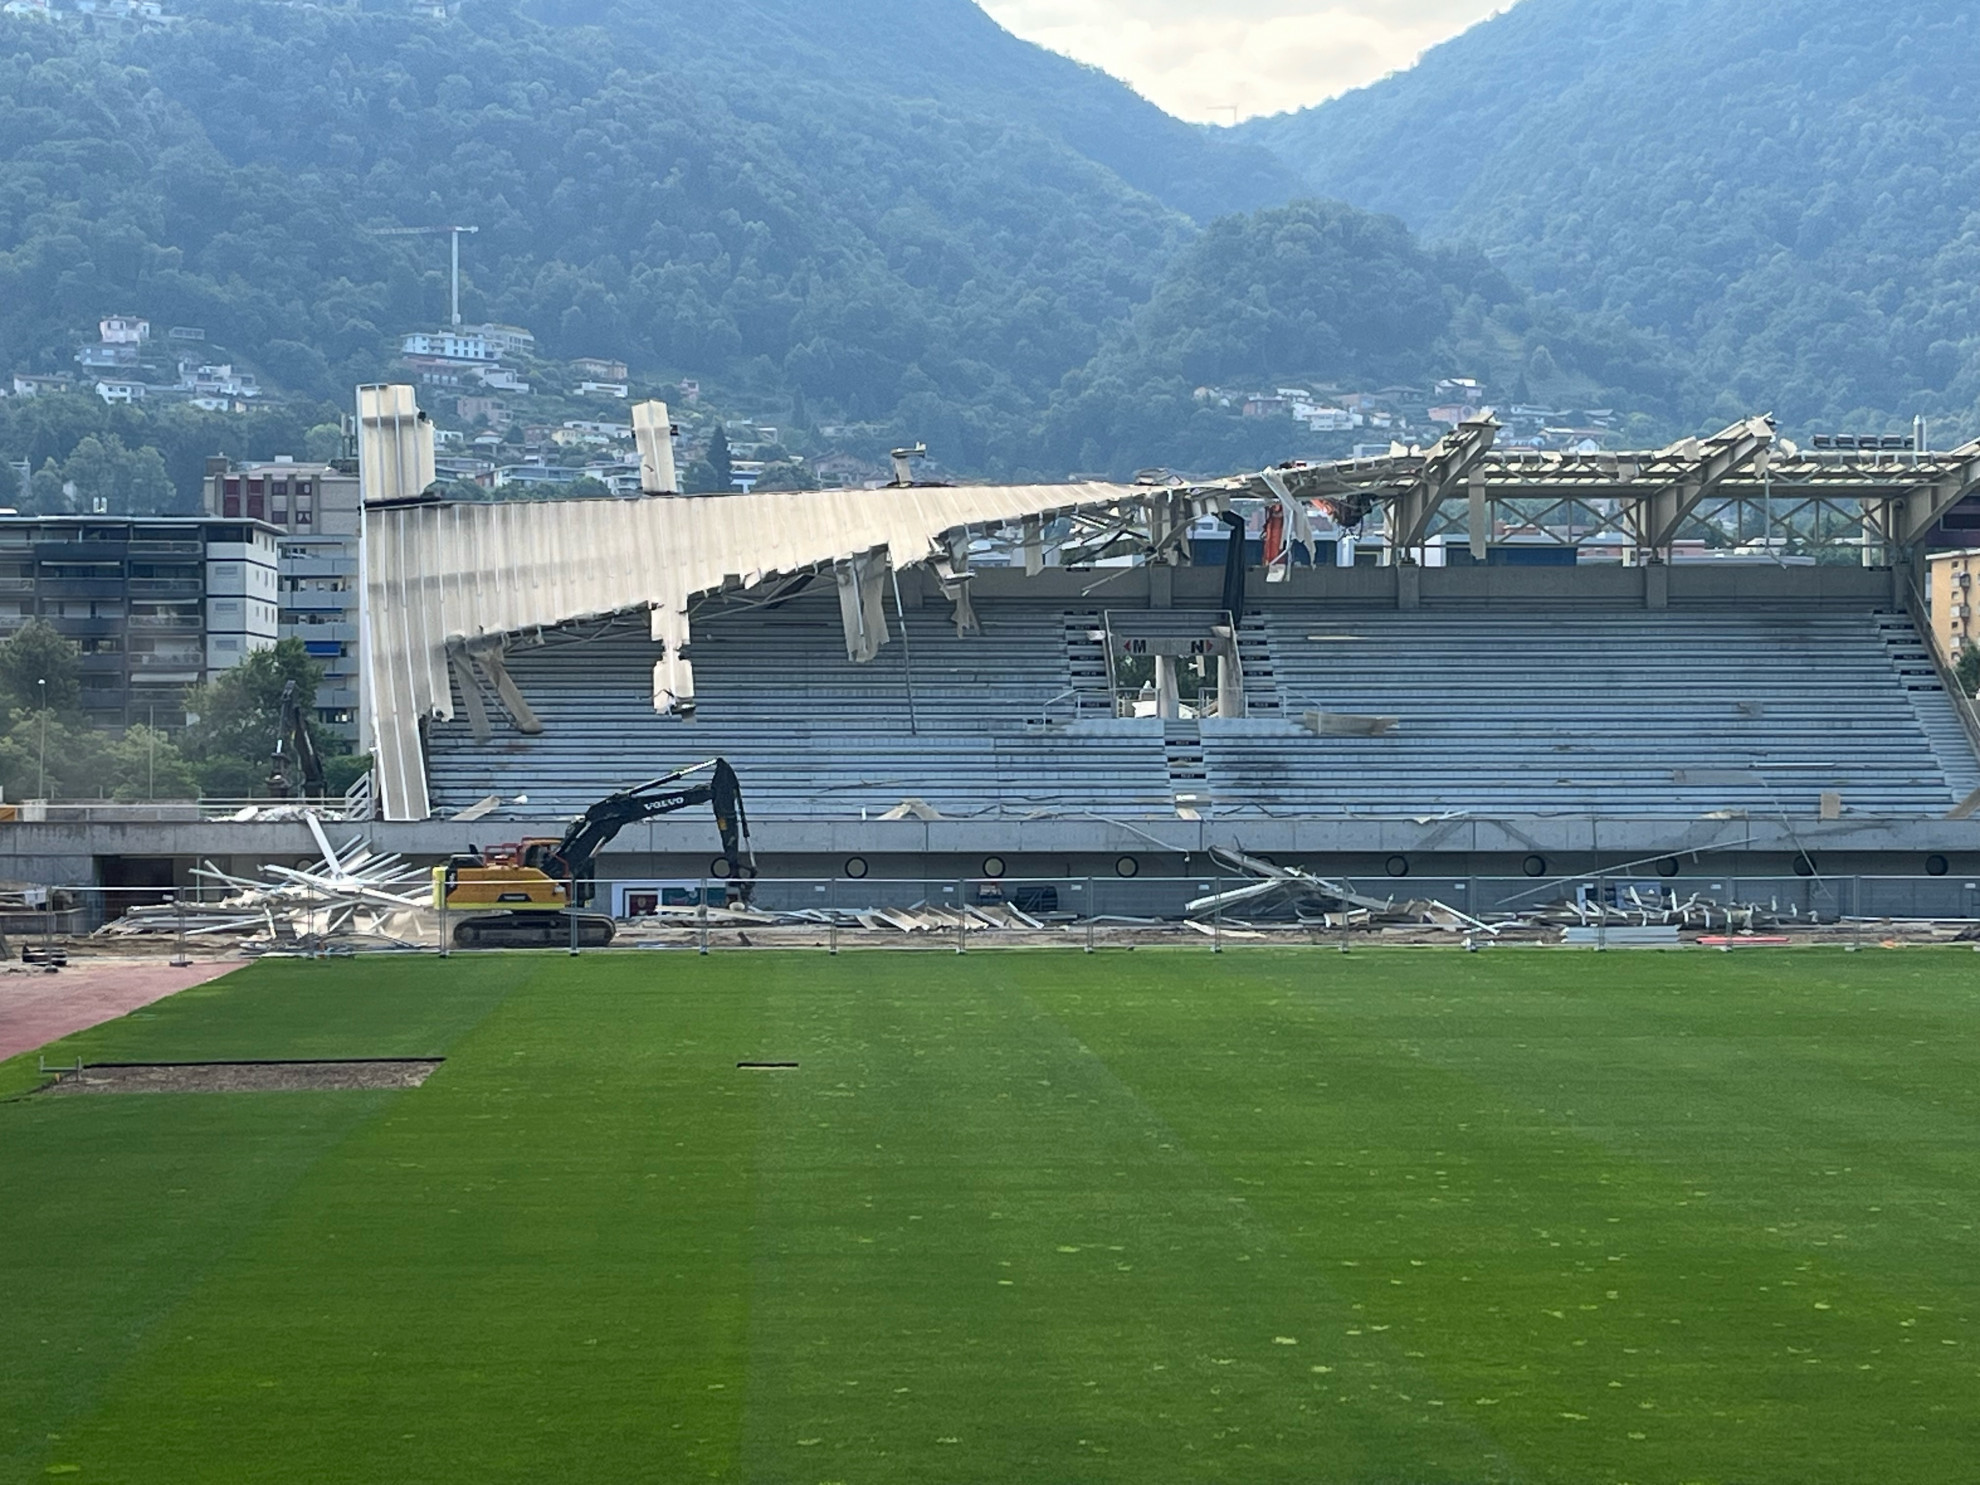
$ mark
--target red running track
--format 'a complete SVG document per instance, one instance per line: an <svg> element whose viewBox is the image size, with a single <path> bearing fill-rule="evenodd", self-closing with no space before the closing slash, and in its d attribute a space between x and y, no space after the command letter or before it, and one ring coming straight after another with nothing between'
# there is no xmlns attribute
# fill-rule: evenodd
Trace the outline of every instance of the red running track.
<svg viewBox="0 0 1980 1485"><path fill-rule="evenodd" d="M9 965L0 974L0 1060L33 1050L65 1036L111 1020L242 967L239 963L198 963L178 968L163 963L81 963L51 974L38 968Z"/></svg>

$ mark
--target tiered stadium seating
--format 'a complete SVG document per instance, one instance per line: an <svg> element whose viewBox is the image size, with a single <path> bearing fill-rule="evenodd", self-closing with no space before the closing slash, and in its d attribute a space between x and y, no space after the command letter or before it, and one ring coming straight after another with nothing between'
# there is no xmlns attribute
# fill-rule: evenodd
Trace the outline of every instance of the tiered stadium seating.
<svg viewBox="0 0 1980 1485"><path fill-rule="evenodd" d="M1265 605L1244 626L1251 717L1180 724L1106 718L1087 613L1044 604L978 604L984 634L958 639L944 609L911 611L909 628L865 667L846 660L836 601L809 596L774 608L700 614L694 628L699 717L691 723L654 714L649 699L654 648L639 621L572 628L510 655L510 670L547 729L523 738L497 712L492 742L478 745L462 719L431 728L430 777L436 810L457 810L489 793L528 794L530 815L574 813L606 791L721 753L738 767L756 818L861 819L917 797L947 816L1016 818L1043 813L1173 817L1179 796L1208 797L1205 815L1519 815L1692 816L1722 810L1811 818L1831 790L1853 815L1940 815L1980 783L1980 769L1909 619L1897 615L1818 609L1349 612L1321 606ZM1379 737L1316 736L1299 724L1307 711L1397 716L1399 727Z"/></svg>
<svg viewBox="0 0 1980 1485"><path fill-rule="evenodd" d="M1689 816L1728 808L1809 818L1832 790L1851 814L1941 814L1980 782L1974 755L1907 617L1819 610L1383 612L1353 614L1317 609L1265 610L1263 620L1282 722L1210 721L1204 725L1205 757L1219 811L1255 808L1275 815L1443 813ZM1385 737L1295 737L1296 721L1306 711L1396 716L1400 726Z"/></svg>
<svg viewBox="0 0 1980 1485"><path fill-rule="evenodd" d="M983 634L959 640L946 610L910 611L905 645L900 634L867 666L847 661L837 603L806 600L773 610L697 618L693 646L699 715L690 723L654 714L651 703L653 647L642 625L618 625L574 644L561 635L544 648L512 651L509 670L546 725L541 737L522 738L499 717L492 745L477 747L463 720L433 728L429 776L437 809L457 808L491 792L529 794L532 812L575 813L607 790L721 753L741 773L754 817L858 819L917 797L947 816L1021 815L1066 810L1142 815L1172 811L1159 722L1103 719L1068 724L1075 715L1063 609L1005 605L982 617Z"/></svg>

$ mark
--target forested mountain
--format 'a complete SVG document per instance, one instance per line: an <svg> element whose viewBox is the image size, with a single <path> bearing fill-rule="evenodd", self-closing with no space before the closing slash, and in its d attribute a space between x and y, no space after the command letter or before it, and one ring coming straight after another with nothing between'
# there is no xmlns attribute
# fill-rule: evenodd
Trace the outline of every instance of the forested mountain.
<svg viewBox="0 0 1980 1485"><path fill-rule="evenodd" d="M1299 192L1298 176L1267 149L1176 120L1109 75L1015 38L969 0L759 0L744 5L717 0L534 0L528 14L558 24L598 24L680 59L684 75L728 76L739 58L779 84L794 80L844 94L927 100L1045 134L1108 168L1129 184L1199 220L1285 201Z"/></svg>
<svg viewBox="0 0 1980 1485"><path fill-rule="evenodd" d="M1223 338L1218 375L1237 378L1453 375L1522 367L1542 342L1563 383L1589 395L1656 384L1658 372L1618 375L1605 343L1462 255L1424 255L1398 226L1329 208L1319 257L1216 261L1232 243L1287 243L1313 223L1244 216L1205 231L1198 219L1286 196L1293 176L1262 149L1174 121L1110 78L1013 39L967 0L534 0L467 0L448 16L241 0L178 0L183 21L160 32L0 18L0 370L59 370L99 315L116 310L203 329L288 395L347 404L351 384L388 375L398 335L446 316L445 238L372 236L366 228L464 222L481 229L463 244L463 315L528 326L549 355L623 358L648 385L691 376L799 431L820 422L867 424L870 438L925 437L952 470L1060 476L1069 468L1212 467L1243 449L1284 457L1296 428L1234 430L1238 415L1189 419L1185 437L1151 416L1201 360L1176 351L1193 333ZM173 425L165 462L184 491L201 427ZM33 449L0 448L10 458L68 458L38 416ZM132 451L147 442L145 417L104 418ZM1405 345L1390 335L1403 305L1423 310Z"/></svg>
<svg viewBox="0 0 1980 1485"><path fill-rule="evenodd" d="M1664 337L1690 366L1692 405L1726 414L1774 407L1792 427L1904 425L1917 410L1970 433L1980 428L1980 87L1969 64L1980 41L1980 12L1964 0L1658 0L1525 0L1430 53L1413 69L1314 109L1246 124L1238 134L1275 150L1319 192L1400 216L1430 237L1475 242L1515 279L1582 309L1613 311Z"/></svg>
<svg viewBox="0 0 1980 1485"><path fill-rule="evenodd" d="M1648 336L1538 304L1473 249L1424 247L1397 220L1334 203L1309 201L1218 221L1180 254L1147 303L1109 334L1098 357L1067 381L1051 411L1049 449L1070 463L1121 473L1122 455L1176 467L1242 467L1298 454L1339 454L1343 443L1289 438L1280 421L1234 418L1203 390L1275 384L1273 378L1370 391L1394 383L1428 384L1460 367L1523 400L1536 364L1549 368L1538 392L1585 404L1634 409L1639 439L1656 439L1679 413L1679 376Z"/></svg>
<svg viewBox="0 0 1980 1485"><path fill-rule="evenodd" d="M13 29L0 132L18 151L0 205L0 345L43 351L114 304L207 330L229 345L265 347L266 369L290 386L334 396L378 370L388 335L444 316L441 242L365 236L362 225L468 221L483 229L468 245L463 311L532 327L552 350L740 377L829 397L853 417L884 417L917 392L997 410L1091 355L1101 326L1142 299L1189 222L1041 130L770 64L781 55L774 31L753 54L715 39L670 49L621 27L542 26L500 0L470 0L456 21L219 0L176 31L133 45L22 23Z"/></svg>

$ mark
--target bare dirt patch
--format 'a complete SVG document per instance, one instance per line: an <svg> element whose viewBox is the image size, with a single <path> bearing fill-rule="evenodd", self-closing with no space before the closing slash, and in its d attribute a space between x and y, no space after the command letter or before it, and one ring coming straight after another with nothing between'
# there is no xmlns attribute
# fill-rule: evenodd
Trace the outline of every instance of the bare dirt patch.
<svg viewBox="0 0 1980 1485"><path fill-rule="evenodd" d="M136 1064L89 1064L79 1071L62 1071L58 1081L41 1091L46 1095L391 1090L419 1087L440 1064L442 1059L380 1059L358 1060Z"/></svg>

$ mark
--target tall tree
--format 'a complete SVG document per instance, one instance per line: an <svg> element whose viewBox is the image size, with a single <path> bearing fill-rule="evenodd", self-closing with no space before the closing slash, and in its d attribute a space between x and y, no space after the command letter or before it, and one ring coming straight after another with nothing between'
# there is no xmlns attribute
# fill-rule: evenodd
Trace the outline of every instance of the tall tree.
<svg viewBox="0 0 1980 1485"><path fill-rule="evenodd" d="M284 688L293 681L320 753L333 752L334 739L313 720L314 699L324 673L297 638L283 638L271 649L256 651L209 682L194 688L187 696L188 725L182 744L209 796L243 798L262 792L280 723Z"/></svg>
<svg viewBox="0 0 1980 1485"><path fill-rule="evenodd" d="M727 492L733 489L733 463L729 443L724 429L718 424L710 438L706 459L714 477L714 489L719 492Z"/></svg>
<svg viewBox="0 0 1980 1485"><path fill-rule="evenodd" d="M0 702L18 712L45 710L63 714L72 713L80 707L80 648L43 619L34 617L0 647Z"/></svg>

